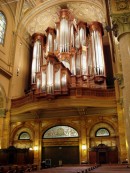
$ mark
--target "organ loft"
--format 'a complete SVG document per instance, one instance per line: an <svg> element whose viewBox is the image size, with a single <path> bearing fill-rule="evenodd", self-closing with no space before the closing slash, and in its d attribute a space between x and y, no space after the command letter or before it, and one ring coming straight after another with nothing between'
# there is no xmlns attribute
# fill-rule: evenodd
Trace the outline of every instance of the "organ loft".
<svg viewBox="0 0 130 173"><path fill-rule="evenodd" d="M77 88L82 88L85 93L86 89L107 89L106 78L106 69L104 59L103 45L102 41L103 31L103 27L101 23L95 21L89 24L81 21L77 21L68 9L63 9L59 11L59 20L55 24L55 28L48 27L46 30L46 34L38 33L34 33L32 36L33 50L32 57L31 80L31 88L34 92L34 94L44 97L49 95L53 96L60 95L69 95L67 94L73 95L73 91Z"/></svg>

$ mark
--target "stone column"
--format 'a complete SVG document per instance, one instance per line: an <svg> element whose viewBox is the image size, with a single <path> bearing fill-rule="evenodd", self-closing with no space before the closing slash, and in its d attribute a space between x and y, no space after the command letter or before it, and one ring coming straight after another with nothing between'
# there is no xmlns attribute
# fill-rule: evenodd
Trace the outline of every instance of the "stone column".
<svg viewBox="0 0 130 173"><path fill-rule="evenodd" d="M86 136L86 125L85 116L83 114L84 111L82 111L81 120L81 133L80 148L80 152L81 150L80 154L81 152L80 162L83 163L87 161L88 160L87 155L87 151L88 149L87 146L88 148L87 143L86 139L87 141ZM81 115L81 112L80 113Z"/></svg>
<svg viewBox="0 0 130 173"><path fill-rule="evenodd" d="M40 169L41 163L41 143L40 128L41 122L39 118L38 117L35 121L35 134L34 149L34 164L38 165L38 169Z"/></svg>
<svg viewBox="0 0 130 173"><path fill-rule="evenodd" d="M113 24L114 32L118 39L119 43L121 57L122 63L122 70L124 82L123 91L123 110L125 123L126 129L126 144L128 156L127 155L128 159L129 163L130 163L130 127L130 13L121 13L123 14L118 14L112 15Z"/></svg>

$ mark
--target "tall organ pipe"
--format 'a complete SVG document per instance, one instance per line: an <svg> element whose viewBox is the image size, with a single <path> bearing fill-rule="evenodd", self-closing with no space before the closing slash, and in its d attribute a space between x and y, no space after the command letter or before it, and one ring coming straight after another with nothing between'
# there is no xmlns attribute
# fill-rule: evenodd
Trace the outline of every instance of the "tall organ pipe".
<svg viewBox="0 0 130 173"><path fill-rule="evenodd" d="M47 93L49 94L53 93L53 84L54 86L53 78L53 74L54 76L53 71L53 64L50 63L52 62L49 62L47 68Z"/></svg>
<svg viewBox="0 0 130 173"><path fill-rule="evenodd" d="M45 45L45 35L44 35L41 33L35 33L32 35L33 49L32 61L31 74L31 84L36 84L36 72L40 72L40 67L44 61L44 48L43 48Z"/></svg>
<svg viewBox="0 0 130 173"><path fill-rule="evenodd" d="M103 51L102 36L103 32L102 34L102 25L98 22L93 22L91 26L90 27L91 34L92 44L93 59L94 71L95 75L105 76L105 69L104 56Z"/></svg>
<svg viewBox="0 0 130 173"><path fill-rule="evenodd" d="M32 84L35 83L36 83L36 72L39 72L40 70L40 65L41 51L42 50L41 47L41 43L39 40L34 43L33 53L32 68Z"/></svg>

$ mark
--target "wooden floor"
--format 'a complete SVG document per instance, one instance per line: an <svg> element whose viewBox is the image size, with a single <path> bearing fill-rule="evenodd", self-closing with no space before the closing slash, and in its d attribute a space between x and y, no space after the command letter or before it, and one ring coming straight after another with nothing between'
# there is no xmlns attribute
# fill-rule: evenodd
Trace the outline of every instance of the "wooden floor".
<svg viewBox="0 0 130 173"><path fill-rule="evenodd" d="M130 173L130 166L126 165L101 165L100 167L96 168L97 169L90 171L93 173Z"/></svg>
<svg viewBox="0 0 130 173"><path fill-rule="evenodd" d="M36 165L31 165L31 168L29 165L25 166L11 166L13 167L7 166L3 167L3 168L0 166L0 173L25 173L29 172L36 173L92 173L90 172L95 173L130 173L130 166L121 164L110 164L106 165L102 164L104 165L65 165L57 167L47 168L41 169L37 169L39 168L34 166Z"/></svg>
<svg viewBox="0 0 130 173"><path fill-rule="evenodd" d="M94 165L90 166L92 165L87 166L83 165L85 166L79 165L80 166L76 165L78 166L65 166L53 168L44 169L37 172L38 173L92 173L90 172L95 173L130 173L130 167L127 167L127 165L109 165L93 166Z"/></svg>

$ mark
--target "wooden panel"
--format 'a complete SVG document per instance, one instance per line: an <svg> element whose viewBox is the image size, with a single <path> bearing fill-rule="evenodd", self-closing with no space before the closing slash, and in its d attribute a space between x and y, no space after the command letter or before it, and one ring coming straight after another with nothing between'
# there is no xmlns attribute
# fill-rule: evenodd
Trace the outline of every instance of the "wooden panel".
<svg viewBox="0 0 130 173"><path fill-rule="evenodd" d="M62 163L65 164L78 164L79 162L79 147L77 146L65 146L59 147L55 146L57 147L43 147L42 152L42 160L49 159L51 159L52 166L56 166L59 165L59 160L62 160Z"/></svg>
<svg viewBox="0 0 130 173"><path fill-rule="evenodd" d="M118 163L118 151L116 150L112 151L109 151L108 155L109 159L109 163Z"/></svg>
<svg viewBox="0 0 130 173"><path fill-rule="evenodd" d="M96 151L90 151L89 154L89 162L90 164L94 164L97 163L97 155Z"/></svg>

